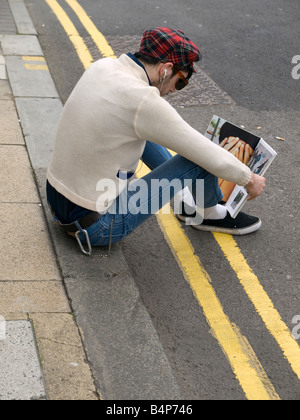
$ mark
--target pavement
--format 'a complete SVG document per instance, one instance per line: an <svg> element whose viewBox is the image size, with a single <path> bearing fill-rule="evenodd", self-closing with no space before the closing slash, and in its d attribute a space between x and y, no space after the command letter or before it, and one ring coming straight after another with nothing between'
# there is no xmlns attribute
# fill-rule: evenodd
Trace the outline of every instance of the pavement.
<svg viewBox="0 0 300 420"><path fill-rule="evenodd" d="M88 363L80 332L76 324L64 286L62 277L49 232L46 224L44 210L32 164L37 158L37 153L32 142L31 132L26 131L23 118L17 113L31 96L38 105L40 92L34 90L34 86L45 86L45 95L52 95L55 87L49 83L42 83L32 74L32 84L27 81L26 74L23 79L17 69L22 65L25 72L30 72L25 66L45 65L35 32L23 2L12 1L7 4L11 7L11 11L1 3L1 16L5 18L5 28L1 27L0 44L0 152L1 159L0 176L0 212L2 221L0 229L0 258L1 262L0 289L0 400L40 400L73 399L96 400L100 398ZM49 72L44 72L47 76L50 82ZM18 101L20 109L15 106ZM55 92L54 99L59 96Z"/></svg>
<svg viewBox="0 0 300 420"><path fill-rule="evenodd" d="M92 257L82 256L75 241L53 224L45 196L46 171L54 142L56 129L62 107L61 102L38 40L37 34L23 0L0 0L0 154L2 163L0 167L0 213L2 222L0 228L0 400L90 400L113 399L177 399L181 397L180 391L149 315L143 304L120 247L115 244L109 257L106 248L95 250ZM83 281L94 293L94 301L84 294Z"/></svg>

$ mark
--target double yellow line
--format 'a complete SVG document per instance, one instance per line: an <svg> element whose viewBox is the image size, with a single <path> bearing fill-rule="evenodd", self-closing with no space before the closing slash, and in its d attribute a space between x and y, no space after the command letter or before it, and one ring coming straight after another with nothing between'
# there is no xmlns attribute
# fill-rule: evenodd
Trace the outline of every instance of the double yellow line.
<svg viewBox="0 0 300 420"><path fill-rule="evenodd" d="M87 69L93 61L93 59L88 48L79 34L73 23L65 11L56 0L45 0L46 2L53 11L67 34L75 49L84 68ZM67 4L71 7L78 17L82 24L87 30L103 57L111 57L116 58L112 49L107 42L104 36L100 33L83 8L76 0L65 0Z"/></svg>
<svg viewBox="0 0 300 420"><path fill-rule="evenodd" d="M186 235L173 214L167 215L160 212L157 216L160 227L171 250L185 278L189 283L195 296L202 308L208 323L225 354L239 383L248 399L253 400L273 400L280 399L246 338L242 336L237 326L231 323L224 310L211 284L211 280L202 265ZM273 335L296 375L300 378L300 347L292 337L290 332L256 277L247 263L233 238L229 235L213 234L216 240L237 276L254 307L261 317L269 332ZM56 0L45 0L57 17L73 45L85 69L92 63L93 59L87 47L65 11ZM65 0L75 13L92 38L103 57L115 57L114 52L103 36L88 16L80 4L75 0ZM143 176L149 171L144 165L138 175Z"/></svg>

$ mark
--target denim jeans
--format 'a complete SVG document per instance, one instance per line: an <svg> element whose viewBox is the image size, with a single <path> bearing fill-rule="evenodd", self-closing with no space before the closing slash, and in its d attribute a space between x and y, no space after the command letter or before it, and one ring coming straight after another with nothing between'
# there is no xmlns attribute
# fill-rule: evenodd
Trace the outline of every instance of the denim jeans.
<svg viewBox="0 0 300 420"><path fill-rule="evenodd" d="M121 203L128 202L135 192L125 190L116 198L114 214L108 212L102 216L99 220L87 229L92 246L105 246L118 242L128 235L141 224L147 220L154 213L150 211L153 200L156 200L157 205L160 209L169 201L167 196L167 202L162 190L160 189L159 194L155 193L155 198L151 193L151 181L165 179L171 182L173 180L191 180L193 189L197 179L204 179L204 208L212 207L222 200L223 196L218 184L218 178L208 172L194 163L179 155L172 157L168 150L163 147L147 141L143 155L141 159L152 171L141 179L146 182L149 187L146 194L139 200L139 208L146 207L149 211L136 213L128 211L127 213L120 212ZM178 191L171 189L170 195L171 200ZM82 233L80 237L83 243L85 243L85 239Z"/></svg>

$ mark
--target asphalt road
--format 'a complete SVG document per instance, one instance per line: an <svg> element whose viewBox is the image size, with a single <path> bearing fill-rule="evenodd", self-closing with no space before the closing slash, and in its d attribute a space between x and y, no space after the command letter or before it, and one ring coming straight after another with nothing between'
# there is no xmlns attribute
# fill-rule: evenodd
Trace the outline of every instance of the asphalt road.
<svg viewBox="0 0 300 420"><path fill-rule="evenodd" d="M212 115L217 114L263 137L278 153L278 158L268 172L268 186L263 196L246 206L250 213L259 215L264 223L260 232L236 240L238 248L247 261L250 270L239 274L229 265L230 256L236 260L236 250L225 256L214 236L209 233L201 233L188 227L182 227L196 254L210 278L210 283L243 347L249 356L249 346L256 355L249 360L257 360L276 393L282 399L300 399L299 368L299 337L295 336L296 352L291 351L287 337L295 326L295 316L300 315L299 236L299 185L298 181L300 157L299 134L300 100L300 81L292 77L293 57L300 54L299 28L300 6L298 0L273 0L255 1L230 0L225 3L214 0L188 0L184 2L167 0L161 2L82 0L81 5L116 52L136 46L145 28L156 26L166 26L183 29L203 50L202 69L233 101L206 104L199 97L193 105L176 106L181 115L199 131L204 132ZM206 302L199 303L199 298L187 280L155 217L123 241L121 246L144 305L149 313L184 399L245 399L247 395L232 366L206 312ZM27 0L26 4L33 20L51 73L61 98L65 102L84 69L65 31L45 1ZM90 35L65 1L59 1L96 59L99 55ZM81 286L80 293L89 295L89 283ZM254 273L260 287L254 288L255 281L250 278L248 283L249 272ZM276 136L285 137L285 142L275 140ZM96 338L97 321L92 326ZM73 287L74 301L76 291Z"/></svg>

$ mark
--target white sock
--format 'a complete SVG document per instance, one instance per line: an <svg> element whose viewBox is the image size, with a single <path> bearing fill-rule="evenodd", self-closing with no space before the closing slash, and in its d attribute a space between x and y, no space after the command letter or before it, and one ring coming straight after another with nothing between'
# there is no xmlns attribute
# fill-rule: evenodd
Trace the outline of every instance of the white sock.
<svg viewBox="0 0 300 420"><path fill-rule="evenodd" d="M195 208L195 202L193 197L191 193L189 188L187 187L186 186L183 190L178 193L177 194L177 198L178 196L179 200L185 203L189 206L193 208L194 206Z"/></svg>
<svg viewBox="0 0 300 420"><path fill-rule="evenodd" d="M225 218L227 214L227 210L224 205L216 204L218 205L209 208L205 208L204 211L204 219L216 220Z"/></svg>
<svg viewBox="0 0 300 420"><path fill-rule="evenodd" d="M223 219L226 217L227 213L227 209L222 205L218 204L214 206L209 208L204 209L204 219L214 220ZM190 207L196 209L196 205L192 195L188 187L187 187L178 193L178 195L179 199L185 203ZM200 215L201 213L203 218L203 210L201 210Z"/></svg>

